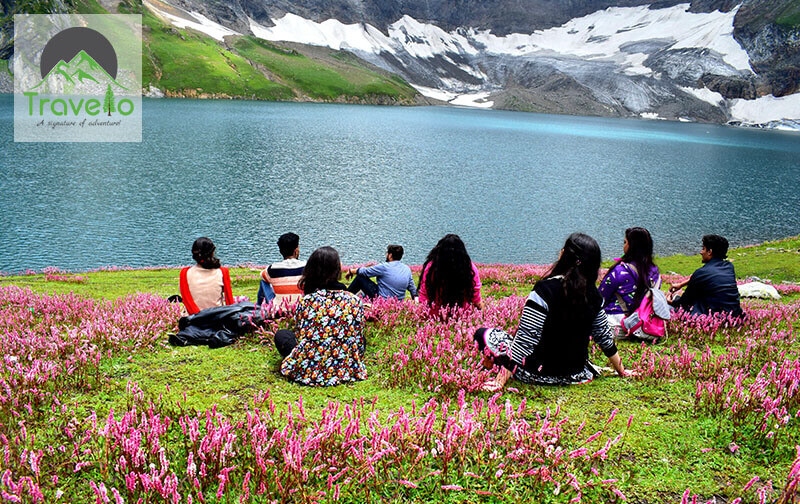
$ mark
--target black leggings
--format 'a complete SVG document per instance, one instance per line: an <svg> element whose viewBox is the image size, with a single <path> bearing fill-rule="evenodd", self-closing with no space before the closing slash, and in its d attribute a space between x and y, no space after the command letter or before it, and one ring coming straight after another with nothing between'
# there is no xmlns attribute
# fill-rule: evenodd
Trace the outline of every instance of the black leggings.
<svg viewBox="0 0 800 504"><path fill-rule="evenodd" d="M297 340L293 331L285 329L281 329L275 332L274 340L276 348L282 357L287 357L297 345Z"/></svg>

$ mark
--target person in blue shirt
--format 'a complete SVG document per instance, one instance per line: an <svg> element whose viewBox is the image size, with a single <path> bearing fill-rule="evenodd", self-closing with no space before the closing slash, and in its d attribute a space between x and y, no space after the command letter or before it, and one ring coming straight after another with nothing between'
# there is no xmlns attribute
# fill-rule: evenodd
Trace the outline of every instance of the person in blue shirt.
<svg viewBox="0 0 800 504"><path fill-rule="evenodd" d="M404 252L403 246L398 245L388 245L386 256L386 262L369 267L351 268L346 273L346 278L356 277L348 288L349 292L354 293L363 292L366 298L373 298L377 297L386 298L392 297L400 300L404 299L407 291L411 294L412 298L417 298L417 291L410 268L401 262ZM377 284L369 278L376 277Z"/></svg>
<svg viewBox="0 0 800 504"><path fill-rule="evenodd" d="M701 314L728 313L735 317L743 315L741 308L734 267L732 263L726 260L729 243L724 237L717 235L705 235L702 239L701 259L705 265L695 271L688 280L670 287L667 300L674 309L680 308L695 315ZM683 295L677 295L677 291L685 288Z"/></svg>

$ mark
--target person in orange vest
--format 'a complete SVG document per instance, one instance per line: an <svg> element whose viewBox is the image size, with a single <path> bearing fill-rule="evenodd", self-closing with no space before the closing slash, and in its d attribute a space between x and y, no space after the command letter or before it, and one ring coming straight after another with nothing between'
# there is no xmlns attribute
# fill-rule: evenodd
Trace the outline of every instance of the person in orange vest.
<svg viewBox="0 0 800 504"><path fill-rule="evenodd" d="M190 316L204 309L213 307L233 304L234 302L228 268L221 267L220 261L215 255L215 245L208 237L200 237L192 244L192 255L197 264L193 266L183 268L180 273L180 292L184 306Z"/></svg>

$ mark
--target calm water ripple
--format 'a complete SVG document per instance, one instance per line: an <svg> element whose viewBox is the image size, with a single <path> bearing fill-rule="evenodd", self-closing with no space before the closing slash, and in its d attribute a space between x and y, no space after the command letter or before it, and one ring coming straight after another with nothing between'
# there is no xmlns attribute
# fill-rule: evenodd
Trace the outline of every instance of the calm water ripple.
<svg viewBox="0 0 800 504"><path fill-rule="evenodd" d="M190 263L190 244L200 234L213 238L224 263L266 263L277 259L276 236L290 230L300 233L303 257L317 246L331 244L339 249L346 263L380 259L388 243L404 244L409 262L419 263L442 234L455 231L463 237L474 260L481 262L550 262L570 231L580 230L597 237L607 258L620 254L623 228L639 224L652 230L659 254L697 251L700 235L711 232L725 234L735 245L800 234L800 135L707 125L546 115L434 107L412 108L226 101L145 100L144 142L140 144L14 144L11 95L0 95L0 272L55 265L67 269L85 269L107 265L139 266Z"/></svg>

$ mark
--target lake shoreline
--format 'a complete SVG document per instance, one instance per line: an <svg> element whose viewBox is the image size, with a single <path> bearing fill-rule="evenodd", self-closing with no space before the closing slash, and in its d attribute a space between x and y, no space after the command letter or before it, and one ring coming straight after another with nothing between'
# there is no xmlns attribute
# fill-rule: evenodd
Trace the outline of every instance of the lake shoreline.
<svg viewBox="0 0 800 504"><path fill-rule="evenodd" d="M603 118L642 121L651 121L681 124L707 124L747 130L757 130L795 134L800 134L800 120L787 120L761 124L732 121L722 122L691 121L637 116L571 114L562 113L536 112L516 109L471 107L462 105L457 105L444 101L418 94L413 102L406 100L393 100L386 95L376 95L374 99L367 99L356 97L340 97L334 100L316 99L309 97L286 100L273 100L256 97L250 97L220 93L207 93L194 90L173 91L157 89L163 96L154 95L153 91L143 90L142 98L156 100L167 99L256 102L275 103L319 104L364 105L373 106L400 107L425 107L429 106L473 110L488 110L538 115L545 115L563 117L590 118ZM0 96L6 95L13 96L11 92L0 92Z"/></svg>
<svg viewBox="0 0 800 504"><path fill-rule="evenodd" d="M800 235L774 240L769 240L758 243L730 247L728 258L736 265L739 259L748 251L758 258L767 255L775 257L784 253L795 254L796 258L788 257L789 261L797 261L798 265L795 278L784 283L795 283L800 282ZM0 279L7 280L14 278L47 275L84 275L92 273L151 271L155 272L169 270L176 271L187 265L164 265L142 266L133 267L124 265L109 265L92 268L70 270L52 266L45 267L37 270L29 269L17 272L6 272L0 271ZM687 269L693 264L700 268L699 253L688 252L655 257L656 264L664 263L661 267L662 273L681 274L670 269ZM547 266L547 264L517 263L485 263L475 262L480 267L523 267L527 266L538 267ZM253 262L246 262L231 265L227 267L244 271L264 268L270 264L260 264ZM373 262L348 264L344 267L352 267L375 263ZM612 264L613 260L605 260L602 267L607 267ZM419 268L421 264L408 264L412 269ZM737 270L737 277L741 275Z"/></svg>

